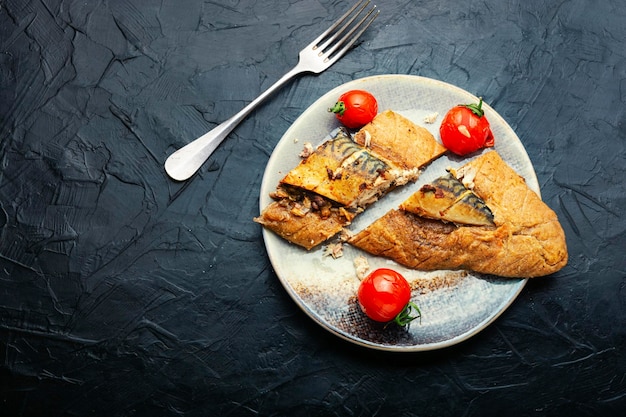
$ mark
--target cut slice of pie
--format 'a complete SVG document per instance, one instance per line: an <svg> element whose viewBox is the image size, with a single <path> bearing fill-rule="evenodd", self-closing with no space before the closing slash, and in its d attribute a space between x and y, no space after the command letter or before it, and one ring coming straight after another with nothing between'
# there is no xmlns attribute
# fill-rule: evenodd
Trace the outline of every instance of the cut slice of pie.
<svg viewBox="0 0 626 417"><path fill-rule="evenodd" d="M349 244L375 255L386 257L410 268L422 270L444 270L461 269L506 277L533 277L549 275L566 266L568 256L564 232L555 213L526 184L524 179L505 163L496 151L489 151L458 169L449 171L458 182L446 177L420 189L402 204L399 209L391 211L348 240Z"/></svg>
<svg viewBox="0 0 626 417"><path fill-rule="evenodd" d="M392 189L414 181L419 177L421 168L444 153L446 149L440 145L429 131L392 111L386 111L377 115L372 122L362 128L353 138L347 131L340 129L335 137L322 143L283 178L272 196L274 200L254 220L283 238L307 249L311 249L339 233L360 213Z"/></svg>

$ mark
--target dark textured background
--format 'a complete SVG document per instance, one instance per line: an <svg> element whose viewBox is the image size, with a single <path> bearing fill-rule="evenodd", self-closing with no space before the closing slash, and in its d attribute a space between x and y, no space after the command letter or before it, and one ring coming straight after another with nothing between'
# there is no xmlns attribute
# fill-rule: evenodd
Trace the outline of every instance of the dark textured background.
<svg viewBox="0 0 626 417"><path fill-rule="evenodd" d="M0 413L4 416L144 416L258 416L442 416L616 416L626 410L626 284L625 188L626 4L620 0L520 0L378 1L381 14L357 48L320 76L305 75L286 86L244 121L193 180L179 184L166 177L162 163L171 152L233 114L295 64L298 51L349 6L349 2L320 0L88 0L0 0ZM470 340L455 347L431 353L395 354L366 350L337 338L310 320L288 296L270 267L258 226L250 220L258 213L259 188L264 167L279 137L308 106L327 91L354 78L389 73L422 75L451 83L485 98L514 128L527 149L539 179L544 200L558 213L568 238L570 265L552 277L534 280L497 322Z"/></svg>

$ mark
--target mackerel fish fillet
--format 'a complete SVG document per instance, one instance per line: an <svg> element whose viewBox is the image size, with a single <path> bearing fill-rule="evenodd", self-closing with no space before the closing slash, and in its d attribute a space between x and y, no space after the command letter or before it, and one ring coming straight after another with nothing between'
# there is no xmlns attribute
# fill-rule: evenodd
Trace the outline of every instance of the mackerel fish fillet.
<svg viewBox="0 0 626 417"><path fill-rule="evenodd" d="M429 184L425 185L400 205L400 209L424 217L458 224L482 226L495 226L492 212L482 199L463 185L460 181L450 174L438 178Z"/></svg>

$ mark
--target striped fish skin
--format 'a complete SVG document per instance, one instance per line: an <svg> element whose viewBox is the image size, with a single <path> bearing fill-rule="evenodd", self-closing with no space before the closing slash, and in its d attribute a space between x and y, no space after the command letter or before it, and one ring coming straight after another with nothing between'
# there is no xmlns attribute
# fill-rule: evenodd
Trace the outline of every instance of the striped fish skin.
<svg viewBox="0 0 626 417"><path fill-rule="evenodd" d="M456 178L449 174L438 178L431 183L424 185L421 189L402 204L401 209L426 217L451 222L462 225L489 226L494 226L494 217L491 210L480 197L466 187Z"/></svg>
<svg viewBox="0 0 626 417"><path fill-rule="evenodd" d="M362 208L371 203L371 200L385 192L393 183L395 173L387 163L374 155L367 149L353 141L349 133L340 129L335 137L323 143L310 155L286 175L281 182L288 185L301 188L317 194L345 207L352 208Z"/></svg>
<svg viewBox="0 0 626 417"><path fill-rule="evenodd" d="M381 172L388 170L389 166L385 162L374 156L366 149L356 143L347 135L339 134L334 140L330 141L330 151L337 161L340 161L340 167L345 168L349 167L351 171L367 180L371 180L379 176Z"/></svg>
<svg viewBox="0 0 626 417"><path fill-rule="evenodd" d="M484 219L486 224L493 225L493 213L483 200L470 190L463 185L464 184L452 175L447 175L440 178L440 183L442 187L447 187L454 196L461 197L455 204L462 204L472 208L471 213L478 215L477 217L469 216L468 219L477 220L482 223L481 218Z"/></svg>

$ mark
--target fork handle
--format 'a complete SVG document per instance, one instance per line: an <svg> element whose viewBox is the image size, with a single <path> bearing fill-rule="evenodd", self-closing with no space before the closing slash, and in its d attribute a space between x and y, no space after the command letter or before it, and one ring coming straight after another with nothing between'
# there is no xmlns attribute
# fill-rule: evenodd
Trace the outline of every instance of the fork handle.
<svg viewBox="0 0 626 417"><path fill-rule="evenodd" d="M198 170L211 155L219 145L240 122L256 107L269 96L291 79L304 71L300 65L297 65L241 110L233 116L217 126L210 131L179 149L170 155L165 162L165 169L168 175L174 180L181 181L188 179Z"/></svg>

